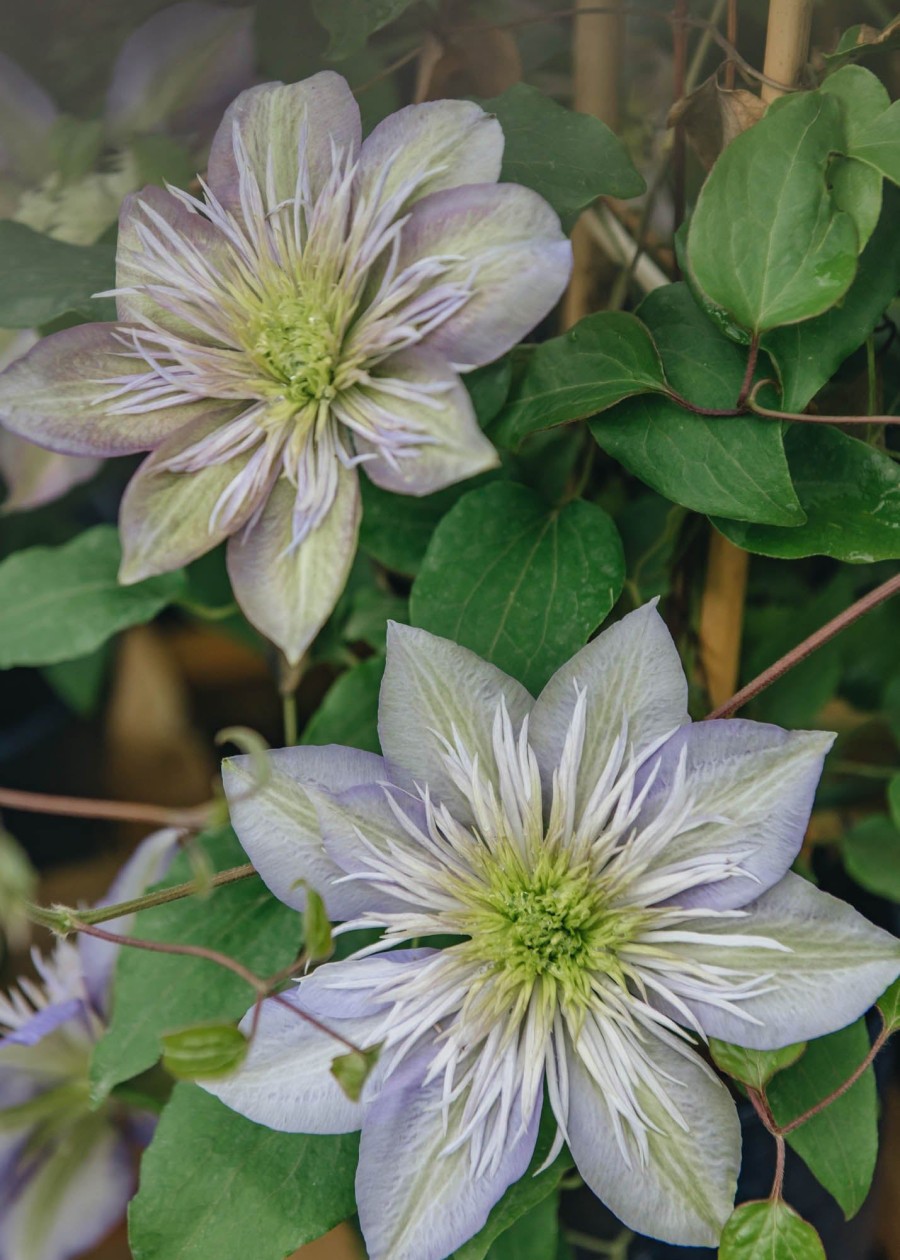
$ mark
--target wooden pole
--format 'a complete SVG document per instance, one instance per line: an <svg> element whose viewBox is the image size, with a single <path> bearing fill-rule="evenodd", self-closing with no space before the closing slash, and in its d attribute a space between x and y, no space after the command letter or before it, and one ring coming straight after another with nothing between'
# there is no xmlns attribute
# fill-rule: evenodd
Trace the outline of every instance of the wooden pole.
<svg viewBox="0 0 900 1260"><path fill-rule="evenodd" d="M709 544L706 579L701 605L699 629L701 670L706 683L711 704L716 707L724 703L736 690L739 674L741 644L749 555L713 530ZM814 0L770 0L763 71L767 77L787 85L796 85L807 58ZM762 86L761 97L768 104L783 92L767 84Z"/></svg>

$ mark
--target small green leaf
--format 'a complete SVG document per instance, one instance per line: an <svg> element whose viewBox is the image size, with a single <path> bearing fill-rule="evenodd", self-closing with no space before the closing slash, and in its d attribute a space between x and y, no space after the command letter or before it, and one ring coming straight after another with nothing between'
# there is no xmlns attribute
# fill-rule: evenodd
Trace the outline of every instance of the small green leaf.
<svg viewBox="0 0 900 1260"><path fill-rule="evenodd" d="M844 31L832 53L824 55L824 61L832 68L865 55L900 46L900 18L895 18L881 30L866 24L857 24Z"/></svg>
<svg viewBox="0 0 900 1260"><path fill-rule="evenodd" d="M885 1027L891 1034L900 1028L900 980L898 978L878 1000L877 1005L883 1019Z"/></svg>
<svg viewBox="0 0 900 1260"><path fill-rule="evenodd" d="M304 951L309 962L323 962L332 955L334 948L331 925L328 918L322 897L304 881L300 881L306 886L306 905L303 913Z"/></svg>
<svg viewBox="0 0 900 1260"><path fill-rule="evenodd" d="M358 1147L358 1135L314 1136L277 1132L248 1121L199 1088L185 1083L177 1086L142 1161L140 1189L129 1210L129 1239L135 1260L278 1260L321 1235L355 1212L354 1184Z"/></svg>
<svg viewBox="0 0 900 1260"><path fill-rule="evenodd" d="M394 20L410 7L414 0L313 0L313 10L317 19L330 34L331 40L325 55L327 59L333 61L342 60L359 51L365 44L369 36Z"/></svg>
<svg viewBox="0 0 900 1260"><path fill-rule="evenodd" d="M661 495L692 510L787 525L800 524L805 518L791 483L779 425L747 417L708 417L692 414L666 397L649 396L626 401L591 423L591 431L600 446ZM724 336L698 306L686 284L681 283L657 289L641 305L640 312L660 352L667 378L674 388L697 405L718 408L734 408L746 368L747 351Z"/></svg>
<svg viewBox="0 0 900 1260"><path fill-rule="evenodd" d="M368 1077L379 1060L382 1046L377 1045L358 1051L352 1051L335 1057L332 1062L330 1071L344 1093L351 1101L358 1102Z"/></svg>
<svg viewBox="0 0 900 1260"><path fill-rule="evenodd" d="M513 382L509 399L488 433L493 441L512 448L531 433L569 421L590 417L637 393L665 393L666 384L660 357L649 331L635 315L617 312L599 312L580 321L568 333L522 352L522 362Z"/></svg>
<svg viewBox="0 0 900 1260"><path fill-rule="evenodd" d="M782 1200L746 1202L738 1206L726 1224L719 1246L718 1260L826 1260L826 1255L820 1239L815 1229Z"/></svg>
<svg viewBox="0 0 900 1260"><path fill-rule="evenodd" d="M160 1038L162 1049L162 1065L172 1076L182 1080L215 1079L227 1076L238 1069L246 1057L248 1046L247 1039L241 1030L233 1024L207 1023L164 1034Z"/></svg>
<svg viewBox="0 0 900 1260"><path fill-rule="evenodd" d="M565 108L534 87L519 83L511 87L499 97L478 101L487 112L497 116L503 129L505 141L501 180L521 184L534 190L544 197L560 216L566 231L573 224L579 212L601 195L628 198L639 196L645 190L645 182L634 166L622 141L597 118Z"/></svg>
<svg viewBox="0 0 900 1260"><path fill-rule="evenodd" d="M754 1089L761 1090L779 1072L794 1064L806 1050L807 1043L801 1042L771 1051L758 1051L711 1038L709 1043L712 1056L717 1066L733 1078Z"/></svg>
<svg viewBox="0 0 900 1260"><path fill-rule="evenodd" d="M557 1260L558 1244L560 1236L558 1216L559 1208L558 1195L552 1194L543 1199L515 1222L497 1238L488 1251L486 1260Z"/></svg>
<svg viewBox="0 0 900 1260"><path fill-rule="evenodd" d="M854 880L864 888L878 895L900 902L900 830L887 815L879 814L865 818L850 829L845 835L841 843L841 853L848 872Z"/></svg>
<svg viewBox="0 0 900 1260"><path fill-rule="evenodd" d="M384 667L384 657L375 655L343 673L330 688L323 701L304 729L301 740L302 744L342 744L372 752L380 752L377 727L378 698Z"/></svg>
<svg viewBox="0 0 900 1260"><path fill-rule="evenodd" d="M444 519L434 534L410 598L411 623L470 648L517 678L536 695L553 672L580 648L613 608L624 582L624 560L621 543L613 522L601 508L584 501L574 501L558 509L550 508L537 494L522 485L499 483L468 493Z"/></svg>
<svg viewBox="0 0 900 1260"><path fill-rule="evenodd" d="M792 426L785 438L785 448L799 502L807 515L807 523L791 528L713 518L715 527L738 546L753 553L788 559L822 554L855 565L900 557L900 467L888 455L828 425L799 423Z"/></svg>
<svg viewBox="0 0 900 1260"><path fill-rule="evenodd" d="M705 297L752 334L819 315L840 300L854 278L860 245L852 218L838 208L825 180L831 153L843 148L843 113L838 98L818 93L802 93L788 97L723 151L701 191L688 233L687 256L690 275Z"/></svg>
<svg viewBox="0 0 900 1260"><path fill-rule="evenodd" d="M47 665L88 655L123 628L150 621L162 608L178 599L186 586L183 569L125 587L118 584L117 574L121 553L116 527L103 525L88 529L61 547L32 547L13 554L0 564L0 669L24 665Z"/></svg>
<svg viewBox="0 0 900 1260"><path fill-rule="evenodd" d="M0 328L27 328L45 325L68 312L77 312L87 319L115 319L115 305L111 299L92 300L94 294L112 288L115 282L115 246L105 243L87 246L69 244L44 235L9 219L0 221Z"/></svg>
<svg viewBox="0 0 900 1260"><path fill-rule="evenodd" d="M878 1108L874 1072L870 1067L849 1091L788 1135L787 1140L814 1175L836 1200L848 1218L858 1211L868 1194L874 1172L878 1146L877 1115ZM781 1126L790 1122L827 1097L853 1074L871 1047L864 1018L843 1029L810 1042L804 1055L791 1067L775 1076L766 1092L775 1118Z"/></svg>

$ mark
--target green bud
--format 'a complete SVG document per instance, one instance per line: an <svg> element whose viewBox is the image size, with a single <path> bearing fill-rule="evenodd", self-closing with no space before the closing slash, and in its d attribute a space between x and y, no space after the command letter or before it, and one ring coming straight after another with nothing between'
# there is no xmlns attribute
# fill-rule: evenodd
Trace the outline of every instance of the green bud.
<svg viewBox="0 0 900 1260"><path fill-rule="evenodd" d="M336 1057L331 1063L331 1072L342 1090L351 1101L358 1102L365 1083L379 1059L382 1048L380 1044L361 1051L353 1051Z"/></svg>
<svg viewBox="0 0 900 1260"><path fill-rule="evenodd" d="M204 1024L165 1034L161 1037L163 1066L171 1075L183 1080L212 1079L226 1076L237 1070L245 1059L248 1049L248 1040L240 1029L230 1024Z"/></svg>
<svg viewBox="0 0 900 1260"><path fill-rule="evenodd" d="M779 1072L795 1063L806 1050L807 1042L796 1043L773 1051L753 1050L731 1044L711 1037L709 1043L712 1057L717 1066L730 1076L752 1089L761 1090Z"/></svg>

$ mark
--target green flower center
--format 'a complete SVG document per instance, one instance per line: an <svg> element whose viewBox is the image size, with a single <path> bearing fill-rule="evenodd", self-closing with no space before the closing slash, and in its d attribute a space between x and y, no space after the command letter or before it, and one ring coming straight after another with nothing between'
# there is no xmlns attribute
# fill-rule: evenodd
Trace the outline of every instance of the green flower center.
<svg viewBox="0 0 900 1260"><path fill-rule="evenodd" d="M324 303L310 301L301 294L280 297L268 306L255 321L252 332L251 351L268 378L277 384L277 392L300 407L310 403L330 400L336 393L335 379L340 349L340 338Z"/></svg>

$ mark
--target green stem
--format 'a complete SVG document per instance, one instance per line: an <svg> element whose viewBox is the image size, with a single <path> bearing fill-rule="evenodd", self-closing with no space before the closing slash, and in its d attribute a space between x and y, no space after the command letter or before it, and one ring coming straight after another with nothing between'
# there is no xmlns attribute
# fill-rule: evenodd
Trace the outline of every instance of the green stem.
<svg viewBox="0 0 900 1260"><path fill-rule="evenodd" d="M298 721L296 692L282 694L283 735L286 747L295 746L298 741Z"/></svg>

